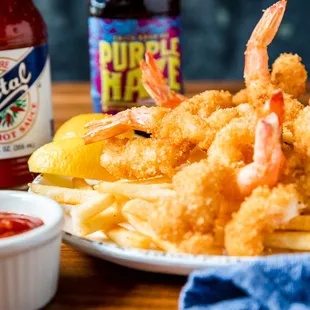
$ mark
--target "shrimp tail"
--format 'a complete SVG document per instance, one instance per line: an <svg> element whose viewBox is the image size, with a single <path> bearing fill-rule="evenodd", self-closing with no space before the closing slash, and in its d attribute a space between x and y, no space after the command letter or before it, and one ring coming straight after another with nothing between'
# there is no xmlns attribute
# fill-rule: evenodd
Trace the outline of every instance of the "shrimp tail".
<svg viewBox="0 0 310 310"><path fill-rule="evenodd" d="M246 196L250 194L253 190L259 186L266 185L270 187L275 186L279 178L283 168L285 160L281 145L282 125L284 114L284 101L282 91L275 91L270 99L265 106L265 113L267 110L270 114L265 117L265 118L258 121L255 134L255 138L253 162L240 170L238 176L238 184L241 193Z"/></svg>
<svg viewBox="0 0 310 310"><path fill-rule="evenodd" d="M249 40L248 45L256 45L254 44L266 46L270 45L276 35L283 18L287 4L287 0L280 0L265 10L263 15L259 22L256 26Z"/></svg>
<svg viewBox="0 0 310 310"><path fill-rule="evenodd" d="M267 48L270 45L279 29L281 23L285 12L287 1L285 0L280 0L266 10L252 33L247 45L245 56L244 76L247 89L249 90L248 95L252 102L255 103L262 95L263 89L268 90L271 86L271 78L268 65L268 60L269 60Z"/></svg>
<svg viewBox="0 0 310 310"><path fill-rule="evenodd" d="M89 130L83 137L85 144L93 143L98 141L107 139L121 134L127 131L134 130L138 130L149 133L154 134L160 123L162 119L170 110L170 109L159 107L146 107L142 106L142 107L125 110L114 115L110 117L88 123L85 127L89 129Z"/></svg>
<svg viewBox="0 0 310 310"><path fill-rule="evenodd" d="M187 99L186 97L171 90L167 84L165 79L160 69L157 64L155 59L151 53L147 51L145 54L145 60L142 60L140 64L140 68L142 72L142 84L149 94L155 101L158 106L173 108L179 105L179 104Z"/></svg>
<svg viewBox="0 0 310 310"><path fill-rule="evenodd" d="M284 120L285 114L285 109L284 98L283 93L281 89L278 89L273 92L270 99L267 100L264 106L263 111L260 115L261 118L267 117L269 114L274 113L277 115L279 122L279 126L282 128Z"/></svg>

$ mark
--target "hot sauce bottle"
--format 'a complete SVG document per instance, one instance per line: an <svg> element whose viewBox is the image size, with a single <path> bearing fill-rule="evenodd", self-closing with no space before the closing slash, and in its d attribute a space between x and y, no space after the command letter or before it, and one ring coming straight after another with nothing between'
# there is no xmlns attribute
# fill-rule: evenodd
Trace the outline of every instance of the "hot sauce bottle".
<svg viewBox="0 0 310 310"><path fill-rule="evenodd" d="M0 0L0 7L0 188L17 188L32 180L32 176L28 170L27 162L30 155L34 150L51 140L52 136L52 115L50 70L47 41L47 30L43 19L31 0Z"/></svg>
<svg viewBox="0 0 310 310"><path fill-rule="evenodd" d="M146 50L150 51L154 56L168 82L171 89L178 92L182 92L181 60L180 33L180 0L90 0L89 35L91 78L91 90L95 112L102 112L115 113L121 110L135 106L153 104L143 86L141 80L140 62L143 58Z"/></svg>

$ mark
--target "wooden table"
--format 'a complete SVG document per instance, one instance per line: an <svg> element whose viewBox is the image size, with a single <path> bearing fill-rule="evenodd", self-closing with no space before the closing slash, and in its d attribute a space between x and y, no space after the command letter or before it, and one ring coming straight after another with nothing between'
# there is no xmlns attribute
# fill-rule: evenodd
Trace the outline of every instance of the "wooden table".
<svg viewBox="0 0 310 310"><path fill-rule="evenodd" d="M62 245L62 251L60 277L59 287L58 292L51 304L45 308L49 310L68 309L82 310L93 309L141 309L177 309L177 304L180 290L186 281L185 277L147 273L133 270L118 266L86 255L73 249L66 245ZM55 125L56 129L65 121L71 117L81 113L87 113L92 111L91 100L89 93L89 84L85 83L63 83L61 84L55 84L53 88L53 94ZM235 92L244 86L241 82L196 82L186 84L186 93L191 94L198 93L206 89L227 89Z"/></svg>

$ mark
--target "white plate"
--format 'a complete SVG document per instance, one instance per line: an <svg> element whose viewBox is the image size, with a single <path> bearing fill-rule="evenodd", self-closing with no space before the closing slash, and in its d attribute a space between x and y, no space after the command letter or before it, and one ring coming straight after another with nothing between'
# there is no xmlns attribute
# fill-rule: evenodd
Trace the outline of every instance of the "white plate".
<svg viewBox="0 0 310 310"><path fill-rule="evenodd" d="M70 219L67 218L63 233L63 241L75 248L93 256L124 266L131 268L145 271L179 275L187 275L192 271L198 269L205 269L224 266L228 264L237 263L243 261L251 261L255 259L250 257L246 258L208 255L206 255L171 254L153 250L145 250L122 248L115 244L108 241L98 234L93 237L98 241L91 240L73 235L70 231ZM47 184L42 176L38 176L34 181L34 183L43 184Z"/></svg>

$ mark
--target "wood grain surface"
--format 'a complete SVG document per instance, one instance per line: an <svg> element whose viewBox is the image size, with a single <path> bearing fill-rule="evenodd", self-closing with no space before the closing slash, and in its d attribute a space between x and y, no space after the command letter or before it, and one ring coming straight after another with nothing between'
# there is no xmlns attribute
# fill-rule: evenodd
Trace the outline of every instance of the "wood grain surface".
<svg viewBox="0 0 310 310"><path fill-rule="evenodd" d="M129 269L100 260L86 255L73 249L67 245L63 245L62 250L60 276L58 292L53 300L45 309L51 310L62 309L89 310L108 309L106 310L126 309L130 310L137 309L161 309L165 310L172 309L177 309L178 299L180 290L186 281L185 277L147 273ZM88 113L92 111L89 83L62 83L53 85L53 93L55 128L57 129L62 123L71 117L83 113ZM242 82L188 82L185 88L186 94L191 95L207 89L223 89L232 91L234 93L244 86ZM302 101L307 102L307 96L305 96Z"/></svg>

